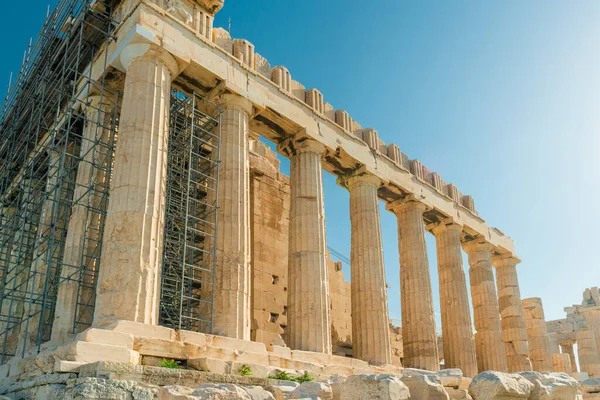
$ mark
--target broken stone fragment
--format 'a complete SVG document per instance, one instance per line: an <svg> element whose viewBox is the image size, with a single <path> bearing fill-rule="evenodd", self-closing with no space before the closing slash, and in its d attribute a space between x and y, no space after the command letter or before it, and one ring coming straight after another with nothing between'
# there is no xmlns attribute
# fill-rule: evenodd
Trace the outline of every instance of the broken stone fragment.
<svg viewBox="0 0 600 400"><path fill-rule="evenodd" d="M478 400L503 400L528 399L534 386L534 385L525 378L517 374L513 374L491 371L486 371L474 377L469 387L469 392L472 397Z"/></svg>
<svg viewBox="0 0 600 400"><path fill-rule="evenodd" d="M342 386L341 399L348 400L403 400L412 399L408 387L399 379L393 375L388 375L382 374L380 375L351 375Z"/></svg>

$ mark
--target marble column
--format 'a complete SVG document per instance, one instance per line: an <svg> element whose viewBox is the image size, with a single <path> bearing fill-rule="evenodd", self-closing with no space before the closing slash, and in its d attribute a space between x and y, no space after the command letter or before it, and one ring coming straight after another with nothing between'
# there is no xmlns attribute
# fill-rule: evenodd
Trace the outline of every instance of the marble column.
<svg viewBox="0 0 600 400"><path fill-rule="evenodd" d="M576 331L576 337L578 348L578 353L579 365L581 372L587 372L590 378L600 378L600 357L594 332L590 329L581 329Z"/></svg>
<svg viewBox="0 0 600 400"><path fill-rule="evenodd" d="M573 370L571 360L569 354L552 354L553 368L553 372L563 372L569 374L573 373Z"/></svg>
<svg viewBox="0 0 600 400"><path fill-rule="evenodd" d="M440 298L442 326L443 350L445 368L460 368L465 376L470 377L477 375L477 364L475 346L465 273L463 267L461 244L461 238L462 226L446 219L434 227L432 231L436 238Z"/></svg>
<svg viewBox="0 0 600 400"><path fill-rule="evenodd" d="M507 359L508 368L508 372L532 371L532 366L529 357L529 349L528 338L521 298L516 266L521 261L515 257L504 257L500 256L493 259L493 264L496 268L496 280L498 292L498 301L501 320L502 335Z"/></svg>
<svg viewBox="0 0 600 400"><path fill-rule="evenodd" d="M18 342L18 354L24 354L36 345L40 331L40 323L42 318L48 323L50 312L42 308L44 296L51 279L55 278L50 270L52 261L60 258L59 252L61 248L60 242L64 226L59 219L60 205L63 181L62 176L66 173L65 160L61 158L62 149L51 149L47 151L48 161L42 209L38 226L30 272L26 282L27 290L26 301L24 307L24 316L26 320L21 324ZM47 315L41 315L45 311Z"/></svg>
<svg viewBox="0 0 600 400"><path fill-rule="evenodd" d="M423 214L426 209L425 205L412 199L398 200L387 205L387 209L392 211L397 217L398 221L400 265L401 300L403 344L404 356L403 363L405 367L423 369L433 371L439 370L439 362L431 283L425 238L425 228L423 218Z"/></svg>
<svg viewBox="0 0 600 400"><path fill-rule="evenodd" d="M380 179L373 175L363 173L340 179L350 192L351 242L351 292L353 357L378 365L391 364L391 350L385 272L378 200L378 189L381 184Z"/></svg>
<svg viewBox="0 0 600 400"><path fill-rule="evenodd" d="M524 309L526 326L530 351L530 357L534 371L545 373L552 372L553 368L552 363L552 357L550 353L550 346L549 337L547 329L542 302L541 298L530 298L521 300Z"/></svg>
<svg viewBox="0 0 600 400"><path fill-rule="evenodd" d="M119 124L119 142L116 149L109 204L107 210L94 316L94 325L99 326L116 319L126 320L149 324L157 324L158 318L166 194L168 137L171 81L178 72L177 60L160 48L133 44L123 49L120 58L126 70L123 104Z"/></svg>
<svg viewBox="0 0 600 400"><path fill-rule="evenodd" d="M113 105L114 100L101 95L93 95L88 98L85 111L86 117L80 150L80 161L77 168L76 181L73 197L75 201L68 224L59 288L55 308L55 314L52 329L51 340L56 343L63 343L74 334L76 313L86 312L85 324L91 324L92 306L89 311L81 310L77 311L78 297L83 308L88 304L93 305L93 293L87 293L86 286L92 286L97 267L95 259L99 244L101 219L105 218L100 210L105 206L106 201L103 194L108 184L107 171L109 167L107 155L111 133L107 113ZM84 286L79 285L81 281L86 282Z"/></svg>
<svg viewBox="0 0 600 400"><path fill-rule="evenodd" d="M481 372L490 370L504 372L508 371L505 348L502 339L498 301L491 258L492 244L480 239L476 239L464 244L463 247L468 256L471 291L474 315L475 337L478 371Z"/></svg>
<svg viewBox="0 0 600 400"><path fill-rule="evenodd" d="M249 117L252 111L252 104L242 97L231 94L223 95L217 100L223 111L221 126L219 179L218 193L219 203L217 218L218 222L217 243L217 265L215 274L213 332L219 335L246 340L250 340L251 305L250 301L251 285L250 244L249 154Z"/></svg>
<svg viewBox="0 0 600 400"><path fill-rule="evenodd" d="M573 344L574 346L574 342L562 342L564 343L560 343L561 352L564 354L568 354L569 356L573 372L578 372L577 366L574 349Z"/></svg>
<svg viewBox="0 0 600 400"><path fill-rule="evenodd" d="M28 277L31 271L33 254L35 250L35 243L42 210L42 198L45 189L44 182L38 178L23 178L19 188L19 195L15 201L18 206L13 217L16 230L13 232L13 236L9 251L9 258L4 282L2 282L0 303L2 308L1 313L5 318L0 323L0 353L6 356L15 354L19 356L23 353L18 351L19 338L27 304L24 300L24 293L27 289Z"/></svg>
<svg viewBox="0 0 600 400"><path fill-rule="evenodd" d="M579 310L580 314L584 317L588 329L594 332L595 337L596 341L596 345L600 353L600 307L591 307L589 308L580 308Z"/></svg>
<svg viewBox="0 0 600 400"><path fill-rule="evenodd" d="M290 156L290 180L291 196L289 230L288 291L288 346L293 349L331 354L331 340L329 306L329 287L326 260L326 244L323 188L321 162L324 146L318 142L307 138L303 140L299 138L286 144L280 144L280 148Z"/></svg>
<svg viewBox="0 0 600 400"><path fill-rule="evenodd" d="M13 232L15 208L14 205L6 205L2 207L0 234L0 284L0 296L5 286L4 280L8 271L8 267L10 263L10 250L13 237Z"/></svg>

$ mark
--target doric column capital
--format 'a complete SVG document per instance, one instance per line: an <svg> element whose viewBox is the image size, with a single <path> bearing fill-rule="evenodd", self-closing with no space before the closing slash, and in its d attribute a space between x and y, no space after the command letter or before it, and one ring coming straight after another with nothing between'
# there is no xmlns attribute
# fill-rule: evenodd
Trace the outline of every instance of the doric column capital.
<svg viewBox="0 0 600 400"><path fill-rule="evenodd" d="M397 215L399 215L405 212L410 211L417 210L423 213L428 209L427 205L413 198L415 197L411 195L404 198L393 201L387 204L386 207L387 210L392 212Z"/></svg>
<svg viewBox="0 0 600 400"><path fill-rule="evenodd" d="M463 243L463 248L466 253L470 256L477 253L489 253L491 258L491 252L493 245L482 238L476 238L476 239Z"/></svg>
<svg viewBox="0 0 600 400"><path fill-rule="evenodd" d="M450 218L447 218L435 223L428 226L428 230L429 230L436 236L441 233L448 231L457 231L462 234L463 229L463 225L458 223L454 221Z"/></svg>
<svg viewBox="0 0 600 400"><path fill-rule="evenodd" d="M503 254L492 257L492 263L495 268L508 267L517 267L515 266L521 262L521 260L517 257L513 256L513 255L509 253L507 254Z"/></svg>
<svg viewBox="0 0 600 400"><path fill-rule="evenodd" d="M210 100L220 107L225 110L240 110L244 111L247 115L251 115L253 111L253 104L246 98L237 94L233 93L223 93Z"/></svg>
<svg viewBox="0 0 600 400"><path fill-rule="evenodd" d="M126 71L128 71L134 61L139 59L152 60L159 60L167 67L171 75L171 81L179 74L180 70L179 64L175 58L175 57L161 47L147 43L134 43L126 46L119 55L121 64Z"/></svg>
<svg viewBox="0 0 600 400"><path fill-rule="evenodd" d="M305 131L301 131L293 136L278 143L277 150L288 157L294 156L299 153L315 153L321 155L325 152L326 149L324 145L318 141L313 139L307 135Z"/></svg>
<svg viewBox="0 0 600 400"><path fill-rule="evenodd" d="M380 178L370 173L365 171L361 169L358 170L346 175L339 176L337 179L338 184L346 188L351 191L354 187L361 186L372 186L378 188L380 187L382 182Z"/></svg>
<svg viewBox="0 0 600 400"><path fill-rule="evenodd" d="M561 346L572 346L577 342L574 340L561 340L557 343Z"/></svg>

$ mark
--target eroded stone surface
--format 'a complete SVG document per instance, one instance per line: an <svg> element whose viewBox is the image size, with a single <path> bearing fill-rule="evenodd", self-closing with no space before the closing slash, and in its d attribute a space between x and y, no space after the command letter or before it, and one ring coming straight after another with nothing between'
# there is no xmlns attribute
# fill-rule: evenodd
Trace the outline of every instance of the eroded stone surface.
<svg viewBox="0 0 600 400"><path fill-rule="evenodd" d="M517 374L512 374L488 371L475 376L469 386L469 393L477 400L501 400L528 399L534 387L533 384L523 377Z"/></svg>
<svg viewBox="0 0 600 400"><path fill-rule="evenodd" d="M411 398L408 387L398 378L392 375L354 375L349 377L342 386L341 395L341 399L348 400L363 400L367 399L378 400L406 400Z"/></svg>
<svg viewBox="0 0 600 400"><path fill-rule="evenodd" d="M558 373L544 374L536 372L528 371L519 374L534 385L529 398L531 400L545 399L550 400L576 400L582 393L581 387L576 380L563 373Z"/></svg>
<svg viewBox="0 0 600 400"><path fill-rule="evenodd" d="M329 384L325 382L305 382L300 384L297 388L290 393L289 398L292 399L308 399L333 400L333 392Z"/></svg>

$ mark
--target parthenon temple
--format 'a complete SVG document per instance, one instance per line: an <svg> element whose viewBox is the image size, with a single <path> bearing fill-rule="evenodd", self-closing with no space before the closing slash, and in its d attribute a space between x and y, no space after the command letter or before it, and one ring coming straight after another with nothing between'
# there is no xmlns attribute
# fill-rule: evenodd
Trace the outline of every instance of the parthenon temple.
<svg viewBox="0 0 600 400"><path fill-rule="evenodd" d="M18 79L7 96L0 127L0 395L16 396L24 381L52 376L57 386L84 385L83 379L134 380L160 386L211 382L206 373L222 385L235 383L269 387L272 376L304 372L314 377L383 375L403 380L415 398L465 398L470 380L486 370L509 374L526 371L565 373L579 380L600 377L600 299L598 288L586 289L583 304L566 308L567 319L546 322L540 298L521 299L517 267L520 261L512 240L498 229L487 225L476 209L473 198L401 151L398 144L382 142L376 129L363 127L346 111L335 108L317 88L305 88L285 66L272 66L248 40L231 38L227 30L212 26L215 15L225 5L223 0L60 0L29 49ZM342 266L328 250L324 206L323 170L349 192L351 233L350 281L345 281ZM379 203L397 218L402 326L390 324ZM416 373L440 377L441 397L418 397ZM438 268L441 329L436 329L430 268ZM425 236L435 235L437 267L428 260ZM177 378L159 373L166 359L178 364ZM282 156L290 160L289 177L279 169ZM468 255L468 266L463 265L463 251ZM578 363L572 344L578 343ZM41 384L34 390L51 390ZM458 382L447 384L458 373Z"/></svg>

